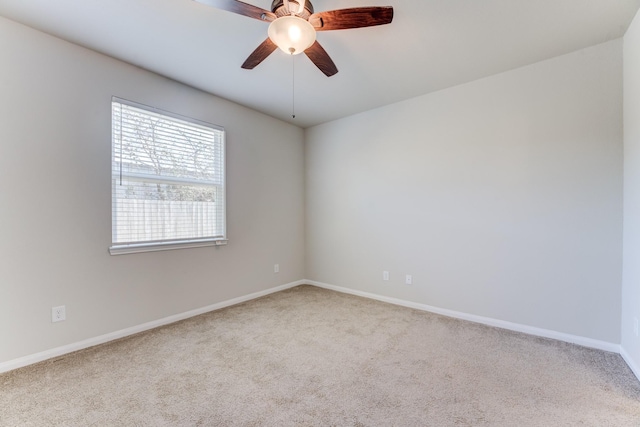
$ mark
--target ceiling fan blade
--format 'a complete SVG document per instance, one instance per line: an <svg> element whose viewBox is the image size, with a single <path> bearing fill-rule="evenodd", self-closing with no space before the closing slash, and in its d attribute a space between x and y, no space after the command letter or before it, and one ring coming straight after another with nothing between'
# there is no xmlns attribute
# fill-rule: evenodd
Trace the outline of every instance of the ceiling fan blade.
<svg viewBox="0 0 640 427"><path fill-rule="evenodd" d="M309 17L309 21L317 31L322 31L346 29L367 27L388 24L392 22L394 13L393 7L389 6L383 7L364 7L334 10L316 13Z"/></svg>
<svg viewBox="0 0 640 427"><path fill-rule="evenodd" d="M194 0L200 3L211 6L216 8L263 21L272 21L276 19L276 15L269 11L237 0Z"/></svg>
<svg viewBox="0 0 640 427"><path fill-rule="evenodd" d="M335 75L338 71L337 67L322 46L316 41L313 45L304 51L304 52L311 61L328 77Z"/></svg>
<svg viewBox="0 0 640 427"><path fill-rule="evenodd" d="M272 53L277 47L268 37L264 42L259 45L250 55L241 66L244 69L253 69L258 65Z"/></svg>

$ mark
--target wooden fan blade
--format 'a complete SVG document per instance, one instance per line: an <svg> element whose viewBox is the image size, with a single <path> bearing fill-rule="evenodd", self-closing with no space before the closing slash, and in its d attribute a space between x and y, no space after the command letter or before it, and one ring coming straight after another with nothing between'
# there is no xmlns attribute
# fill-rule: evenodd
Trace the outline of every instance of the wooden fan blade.
<svg viewBox="0 0 640 427"><path fill-rule="evenodd" d="M309 17L309 21L314 27L318 31L336 30L367 27L388 24L392 22L394 13L393 7L389 6L383 7L362 7L327 11L313 14Z"/></svg>
<svg viewBox="0 0 640 427"><path fill-rule="evenodd" d="M269 11L237 0L194 0L200 3L211 6L216 8L263 21L272 21L276 19L276 15Z"/></svg>
<svg viewBox="0 0 640 427"><path fill-rule="evenodd" d="M316 41L313 45L304 51L304 52L311 61L328 77L335 75L338 71L337 67L322 46Z"/></svg>
<svg viewBox="0 0 640 427"><path fill-rule="evenodd" d="M250 55L241 66L244 69L253 69L258 65L272 53L277 47L268 37L264 42L259 45Z"/></svg>

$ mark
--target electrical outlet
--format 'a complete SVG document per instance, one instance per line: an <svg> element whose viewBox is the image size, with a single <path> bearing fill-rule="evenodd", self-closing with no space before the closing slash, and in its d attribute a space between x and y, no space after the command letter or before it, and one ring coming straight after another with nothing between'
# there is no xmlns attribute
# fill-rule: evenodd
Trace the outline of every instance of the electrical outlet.
<svg viewBox="0 0 640 427"><path fill-rule="evenodd" d="M389 272L387 271L383 271L383 280L385 281L389 281Z"/></svg>
<svg viewBox="0 0 640 427"><path fill-rule="evenodd" d="M637 338L639 335L639 321L637 317L635 318L634 319L634 333Z"/></svg>
<svg viewBox="0 0 640 427"><path fill-rule="evenodd" d="M52 323L54 322L58 322L66 320L66 310L65 306L59 306L57 307L53 307L52 310Z"/></svg>
<svg viewBox="0 0 640 427"><path fill-rule="evenodd" d="M279 273L280 270L279 265L280 264L274 264L274 273Z"/></svg>
<svg viewBox="0 0 640 427"><path fill-rule="evenodd" d="M408 285L412 285L412 276L410 275L406 275L406 278L405 283Z"/></svg>

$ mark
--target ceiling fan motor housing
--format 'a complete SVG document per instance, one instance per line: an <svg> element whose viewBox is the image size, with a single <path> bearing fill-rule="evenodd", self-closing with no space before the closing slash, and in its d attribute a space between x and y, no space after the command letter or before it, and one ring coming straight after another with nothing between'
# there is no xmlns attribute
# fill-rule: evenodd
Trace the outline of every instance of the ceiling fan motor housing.
<svg viewBox="0 0 640 427"><path fill-rule="evenodd" d="M278 17L289 15L291 14L284 5L284 0L273 0L271 7L272 12ZM304 12L298 16L308 21L309 16L313 14L314 10L313 6L309 0L307 0L305 5ZM289 3L294 3L296 8L300 7L298 1L294 0L289 0Z"/></svg>

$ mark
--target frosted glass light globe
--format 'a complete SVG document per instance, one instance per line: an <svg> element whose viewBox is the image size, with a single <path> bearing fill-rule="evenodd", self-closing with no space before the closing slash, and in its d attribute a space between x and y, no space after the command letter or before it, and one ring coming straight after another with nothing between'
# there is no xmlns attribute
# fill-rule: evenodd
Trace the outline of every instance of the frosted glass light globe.
<svg viewBox="0 0 640 427"><path fill-rule="evenodd" d="M316 32L312 25L307 21L301 18L294 16L282 16L273 21L270 25L268 31L268 35L272 42L276 44L281 50L288 54L296 55L301 53L312 45L313 45L316 39Z"/></svg>

